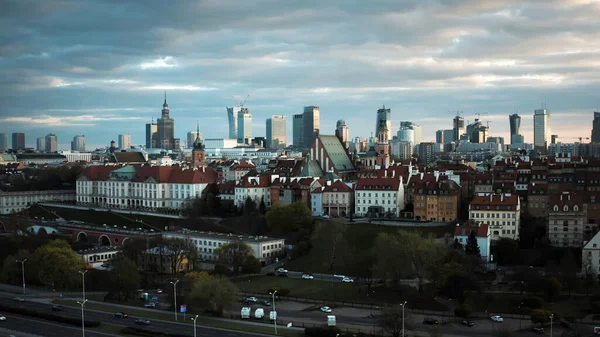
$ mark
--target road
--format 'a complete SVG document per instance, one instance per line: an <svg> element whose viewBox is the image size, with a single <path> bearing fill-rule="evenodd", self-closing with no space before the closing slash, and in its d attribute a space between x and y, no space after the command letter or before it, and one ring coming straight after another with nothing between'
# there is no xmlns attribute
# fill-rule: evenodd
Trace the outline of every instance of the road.
<svg viewBox="0 0 600 337"><path fill-rule="evenodd" d="M6 314L8 320L0 322L0 327L16 331L48 337L77 336L81 334L81 329L70 325L66 325L47 321L29 317L12 314ZM91 337L96 337L119 336L117 335L103 333L86 330L86 336Z"/></svg>

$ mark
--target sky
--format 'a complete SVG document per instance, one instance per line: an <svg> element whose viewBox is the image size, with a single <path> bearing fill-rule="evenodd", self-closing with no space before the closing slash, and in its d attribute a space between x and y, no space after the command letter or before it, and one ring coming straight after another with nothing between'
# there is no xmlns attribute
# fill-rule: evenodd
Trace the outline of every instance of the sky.
<svg viewBox="0 0 600 337"><path fill-rule="evenodd" d="M435 140L435 130L452 128L452 119L458 110L470 122L479 114L489 124L492 136L504 136L508 143L508 115L517 112L522 116L522 129L526 142L532 142L532 112L545 104L551 114L552 132L568 143L576 140L572 137L590 137L593 114L600 104L600 25L600 0L541 0L537 1L439 0L368 1L265 0L139 1L98 0L82 1L55 0L51 1L6 0L0 13L0 133L26 132L28 145L34 146L36 138L52 132L58 135L59 148L68 148L74 134L86 135L88 147L107 145L120 134L131 134L133 144L145 143L144 124L159 117L165 89L177 136L182 139L199 124L205 138L227 138L226 106L234 106L249 96L245 104L253 115L253 136L265 136L265 120L274 114L288 116L287 136L291 143L293 114L301 113L304 106L319 105L321 113L321 134L333 134L337 119L347 120L351 136L368 137L375 129L376 110L383 105L392 110L393 134L404 119L423 126L423 140Z"/></svg>

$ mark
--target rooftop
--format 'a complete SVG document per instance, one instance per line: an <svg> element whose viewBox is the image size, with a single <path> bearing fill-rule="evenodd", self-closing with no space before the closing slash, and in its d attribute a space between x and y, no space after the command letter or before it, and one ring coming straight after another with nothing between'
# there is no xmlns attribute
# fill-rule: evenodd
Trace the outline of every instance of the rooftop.
<svg viewBox="0 0 600 337"><path fill-rule="evenodd" d="M122 251L120 247L105 246L97 246L92 248L84 249L78 251L76 252L80 255L85 255L103 253L107 253L118 252Z"/></svg>
<svg viewBox="0 0 600 337"><path fill-rule="evenodd" d="M163 236L179 236L183 235L193 239L202 239L225 240L233 241L256 242L265 242L280 241L284 239L281 239L263 236L252 236L236 234L228 233L207 232L203 231L196 231L184 229L185 230L165 232L164 231Z"/></svg>

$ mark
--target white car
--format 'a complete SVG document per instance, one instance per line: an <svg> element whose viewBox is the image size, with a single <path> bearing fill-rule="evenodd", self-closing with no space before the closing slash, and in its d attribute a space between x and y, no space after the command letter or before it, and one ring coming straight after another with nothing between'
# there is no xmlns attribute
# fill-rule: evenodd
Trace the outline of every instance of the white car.
<svg viewBox="0 0 600 337"><path fill-rule="evenodd" d="M320 308L321 311L327 313L331 313L332 311L332 309L331 308L327 306L324 306Z"/></svg>
<svg viewBox="0 0 600 337"><path fill-rule="evenodd" d="M6 316L2 315L0 315L0 321L5 321L6 320Z"/></svg>
<svg viewBox="0 0 600 337"><path fill-rule="evenodd" d="M157 289L156 292L158 294L162 294L163 292L163 290L161 289Z"/></svg>
<svg viewBox="0 0 600 337"><path fill-rule="evenodd" d="M345 276L343 275L337 274L332 275L336 278L345 278Z"/></svg>
<svg viewBox="0 0 600 337"><path fill-rule="evenodd" d="M257 302L257 298L255 297L248 297L247 299L246 297L246 302L251 303L255 303Z"/></svg>
<svg viewBox="0 0 600 337"><path fill-rule="evenodd" d="M302 280L303 279L311 280L315 278L312 275L308 274L303 274L302 276Z"/></svg>
<svg viewBox="0 0 600 337"><path fill-rule="evenodd" d="M498 315L493 315L495 316L491 316L490 319L495 322L503 322L503 318L502 317Z"/></svg>
<svg viewBox="0 0 600 337"><path fill-rule="evenodd" d="M344 277L342 280L342 282L349 283L353 283L354 281L354 280L348 277Z"/></svg>
<svg viewBox="0 0 600 337"><path fill-rule="evenodd" d="M288 270L283 268L279 268L275 271L278 273L288 273Z"/></svg>

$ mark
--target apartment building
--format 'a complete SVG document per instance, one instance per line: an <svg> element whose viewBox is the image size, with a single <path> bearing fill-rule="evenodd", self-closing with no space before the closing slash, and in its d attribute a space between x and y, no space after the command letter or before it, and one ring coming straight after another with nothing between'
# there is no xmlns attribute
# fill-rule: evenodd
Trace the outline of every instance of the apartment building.
<svg viewBox="0 0 600 337"><path fill-rule="evenodd" d="M460 197L460 186L451 180L445 179L434 182L423 182L416 189L414 197L414 219L441 222L446 222L455 221L458 217Z"/></svg>
<svg viewBox="0 0 600 337"><path fill-rule="evenodd" d="M547 229L548 237L552 246L561 247L583 247L584 233L587 225L588 227L586 209L583 197L571 192L562 192L561 194L551 195L549 202L548 225Z"/></svg>
<svg viewBox="0 0 600 337"><path fill-rule="evenodd" d="M238 181L252 170L256 170L256 166L252 162L244 160L238 161L233 161L230 165L223 167L223 177L224 181Z"/></svg>
<svg viewBox="0 0 600 337"><path fill-rule="evenodd" d="M243 178L240 181L235 187L235 205L238 207L242 207L248 198L252 199L258 206L262 200L268 208L271 204L271 194L270 190L271 182L271 176L267 175L248 175Z"/></svg>
<svg viewBox="0 0 600 337"><path fill-rule="evenodd" d="M76 201L76 194L75 190L50 190L28 191L22 191L8 192L0 190L0 214L10 214L13 212L19 212L28 208L36 203L58 201Z"/></svg>
<svg viewBox="0 0 600 337"><path fill-rule="evenodd" d="M509 193L503 194L483 193L475 196L469 206L469 219L473 220L477 223L488 224L490 228L492 241L502 238L518 239L519 235L520 215L521 211L520 206L520 200L518 195Z"/></svg>
<svg viewBox="0 0 600 337"><path fill-rule="evenodd" d="M454 239L461 245L465 246L468 241L468 239L472 232L475 232L476 240L479 248L481 259L486 262L490 262L490 256L491 252L490 247L491 243L489 226L486 224L477 224L477 226L461 226L457 224L454 235Z"/></svg>
<svg viewBox="0 0 600 337"><path fill-rule="evenodd" d="M312 191L311 195L312 201L311 209L314 216L325 215L336 217L345 217L350 215L353 209L354 199L354 191L352 187L340 180L337 180L333 182L329 182L325 185Z"/></svg>
<svg viewBox="0 0 600 337"><path fill-rule="evenodd" d="M373 216L398 216L405 206L404 197L404 187L402 178L394 177L396 178L360 178L355 189L355 209L354 213L358 216L366 216L370 214Z"/></svg>

